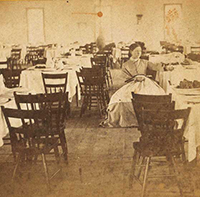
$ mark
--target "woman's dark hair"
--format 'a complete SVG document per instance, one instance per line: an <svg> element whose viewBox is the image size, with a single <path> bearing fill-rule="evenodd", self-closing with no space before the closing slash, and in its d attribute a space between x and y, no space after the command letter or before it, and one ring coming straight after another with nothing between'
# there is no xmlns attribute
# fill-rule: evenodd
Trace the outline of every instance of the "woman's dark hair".
<svg viewBox="0 0 200 197"><path fill-rule="evenodd" d="M140 47L142 46L138 45L140 44L134 43L130 45L129 48L129 59L131 56L131 50L132 52L135 48Z"/></svg>

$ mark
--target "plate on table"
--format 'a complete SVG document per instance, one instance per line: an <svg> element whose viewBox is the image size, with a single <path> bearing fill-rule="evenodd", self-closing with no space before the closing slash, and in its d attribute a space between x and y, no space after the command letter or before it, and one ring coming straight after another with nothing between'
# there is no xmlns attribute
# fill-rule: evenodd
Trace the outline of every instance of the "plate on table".
<svg viewBox="0 0 200 197"><path fill-rule="evenodd" d="M200 95L200 88L191 88L185 89L174 87L173 86L174 91L178 94L187 95Z"/></svg>

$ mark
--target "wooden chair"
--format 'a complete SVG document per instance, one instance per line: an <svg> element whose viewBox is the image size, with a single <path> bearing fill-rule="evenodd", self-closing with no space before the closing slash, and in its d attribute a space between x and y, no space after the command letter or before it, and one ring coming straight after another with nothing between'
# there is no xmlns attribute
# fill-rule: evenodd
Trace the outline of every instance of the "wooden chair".
<svg viewBox="0 0 200 197"><path fill-rule="evenodd" d="M16 58L8 58L7 61L7 68L11 70L22 70L22 64L20 60Z"/></svg>
<svg viewBox="0 0 200 197"><path fill-rule="evenodd" d="M112 76L110 70L108 62L108 57L106 56L99 56L99 54L97 55L93 58L91 58L91 61L92 67L99 67L103 69L103 73L105 78L105 82L106 82L108 87L110 87L110 84L113 84Z"/></svg>
<svg viewBox="0 0 200 197"><path fill-rule="evenodd" d="M68 163L68 155L67 142L66 137L64 132L66 123L65 121L66 117L66 112L68 100L68 93L64 93L60 92L58 93L44 94L22 94L14 92L14 96L16 104L19 110L20 109L33 110L44 109L48 109L51 119L50 128L50 132L53 136L58 138L59 140L59 144L62 148L64 158Z"/></svg>
<svg viewBox="0 0 200 197"><path fill-rule="evenodd" d="M97 55L93 58L91 58L91 62L92 66L94 66L105 67L106 69L107 61L107 57L105 56L101 56Z"/></svg>
<svg viewBox="0 0 200 197"><path fill-rule="evenodd" d="M4 83L7 88L10 88L19 87L20 78L21 72L21 70L17 70L3 69L2 72L4 79Z"/></svg>
<svg viewBox="0 0 200 197"><path fill-rule="evenodd" d="M87 51L85 46L80 46L79 49L83 51L82 52L83 54L87 54Z"/></svg>
<svg viewBox="0 0 200 197"><path fill-rule="evenodd" d="M41 47L39 47L36 51L38 55L38 57L42 59L43 57L44 59L45 53L45 48Z"/></svg>
<svg viewBox="0 0 200 197"><path fill-rule="evenodd" d="M63 91L61 92L66 92L67 83L68 73L42 73L43 84L45 89L45 92L48 93L53 93Z"/></svg>
<svg viewBox="0 0 200 197"><path fill-rule="evenodd" d="M68 73L42 73L43 85L44 85L45 93L54 93L59 92L61 91L65 93L66 92L68 76ZM68 101L67 106L67 115L71 116L70 115L71 111L70 107L70 103Z"/></svg>
<svg viewBox="0 0 200 197"><path fill-rule="evenodd" d="M110 47L106 48L106 46L103 50L103 53L106 54L108 60L107 64L108 68L113 68L113 59L112 55L113 51L113 47Z"/></svg>
<svg viewBox="0 0 200 197"><path fill-rule="evenodd" d="M155 81L156 79L156 77L157 71L149 69L148 67L146 73L147 76Z"/></svg>
<svg viewBox="0 0 200 197"><path fill-rule="evenodd" d="M136 116L138 123L139 127L141 124L140 124L142 120L142 112L141 114L142 109L147 109L151 110L151 109L160 112L158 111L165 110L174 110L175 108L175 101L169 102L163 103L165 102L153 102L139 101L132 99L132 102L133 106ZM141 130L140 128L137 129Z"/></svg>
<svg viewBox="0 0 200 197"><path fill-rule="evenodd" d="M17 48L13 48L11 51L11 58L14 59L20 59L21 57L21 53L22 49Z"/></svg>
<svg viewBox="0 0 200 197"><path fill-rule="evenodd" d="M132 96L132 102L133 106L136 116L138 123L139 127L140 126L141 118L141 110L144 109L154 109L158 111L162 110L175 109L175 102L172 102L172 96L171 94L167 95L153 95L137 94L133 92L131 92Z"/></svg>
<svg viewBox="0 0 200 197"><path fill-rule="evenodd" d="M100 115L103 115L109 101L109 96L107 88L105 85L104 79L101 68L83 68L80 72L76 72L79 83L79 84L81 91L81 96L83 96L83 99L81 109L80 117L83 115L87 108L89 108L90 111L92 107L97 107L99 111Z"/></svg>
<svg viewBox="0 0 200 197"><path fill-rule="evenodd" d="M94 57L94 58L98 58L103 59L104 56L104 60L106 56L106 71L108 83L113 85L113 81L112 76L110 69L114 68L113 67L113 59L112 54L108 53L107 53L104 51L100 53L96 53Z"/></svg>
<svg viewBox="0 0 200 197"><path fill-rule="evenodd" d="M200 46L195 46L191 47L191 53L194 54L200 54Z"/></svg>
<svg viewBox="0 0 200 197"><path fill-rule="evenodd" d="M187 58L192 59L190 60L200 62L200 46L193 46L192 48L191 46L191 51L188 55L187 53Z"/></svg>
<svg viewBox="0 0 200 197"><path fill-rule="evenodd" d="M91 44L91 52L92 54L96 54L97 50L97 46L95 42L91 42L90 46Z"/></svg>
<svg viewBox="0 0 200 197"><path fill-rule="evenodd" d="M121 69L123 64L124 63L129 59L129 48L121 48Z"/></svg>
<svg viewBox="0 0 200 197"><path fill-rule="evenodd" d="M187 58L193 60L191 61L195 61L200 62L200 53L189 53L188 55L187 53Z"/></svg>
<svg viewBox="0 0 200 197"><path fill-rule="evenodd" d="M185 128L191 109L187 108L182 110L159 110L161 111L150 109L142 109L141 113L142 118L140 124L141 133L142 135L139 142L134 142L133 145L134 149L133 164L133 170L131 176L131 182L134 176L139 180L141 173L141 168L145 166L142 188L142 192L141 197L145 196L145 194L147 179L152 178L158 178L162 176L149 176L149 171L151 163L153 163L153 158L157 157L157 159L165 156L166 161L169 165L170 169L171 169L176 173L165 176L172 176L176 177L181 196L184 195L180 183L180 179L177 168L176 164L175 159L182 158L183 163L185 161L184 142L183 136ZM139 167L138 171L136 171L136 167Z"/></svg>
<svg viewBox="0 0 200 197"><path fill-rule="evenodd" d="M32 64L33 62L34 61L38 59L38 51L37 53L38 47L29 46L29 48L28 46L26 50L27 52L27 53L25 57L25 62L28 64Z"/></svg>
<svg viewBox="0 0 200 197"><path fill-rule="evenodd" d="M20 161L32 161L32 158L41 155L44 169L45 173L46 183L49 190L50 188L50 179L47 166L46 154L49 154L53 149L55 155L56 161L59 162L58 139L49 133L51 120L47 109L43 110L44 109L38 110L24 110L7 108L1 107L11 136L13 137L11 143L14 148L16 153L18 153L17 161L13 172L12 181L14 180ZM11 119L15 119L22 122L22 126L17 128L12 125ZM59 169L52 177L61 170Z"/></svg>
<svg viewBox="0 0 200 197"><path fill-rule="evenodd" d="M172 94L164 95L151 95L141 94L137 94L133 92L131 92L132 96L133 99L137 101L144 102L142 101L146 102L163 103L170 103L172 100Z"/></svg>
<svg viewBox="0 0 200 197"><path fill-rule="evenodd" d="M46 64L47 58L43 57L38 57L38 59L32 60L32 65L34 66L38 64Z"/></svg>

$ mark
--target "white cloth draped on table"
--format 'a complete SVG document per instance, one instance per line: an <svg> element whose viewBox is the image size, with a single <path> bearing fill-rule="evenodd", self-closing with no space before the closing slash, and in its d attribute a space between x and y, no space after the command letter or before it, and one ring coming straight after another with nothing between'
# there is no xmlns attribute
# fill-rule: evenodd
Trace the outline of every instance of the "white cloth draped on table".
<svg viewBox="0 0 200 197"><path fill-rule="evenodd" d="M3 139L9 132L4 116L2 110L1 112L1 107L0 110L0 148L3 144ZM12 100L6 103L0 105L3 105L4 107L11 108L17 108L15 102L15 101L13 98ZM16 126L17 127L21 126L21 121L19 120L13 120L12 118L12 125Z"/></svg>
<svg viewBox="0 0 200 197"><path fill-rule="evenodd" d="M141 77L144 77L144 80L140 82L136 81L133 81L125 85L115 92L113 96L112 96L107 109L108 115L107 119L102 123L103 126L118 127L126 127L137 126L137 122L134 110L132 104L131 99L132 97L131 92L140 93L138 94L157 95L164 95L166 94L164 90L154 81L144 76Z"/></svg>
<svg viewBox="0 0 200 197"><path fill-rule="evenodd" d="M175 109L183 109L189 107L191 107L191 111L189 117L184 133L184 137L188 140L187 150L186 150L188 161L190 162L196 158L197 151L196 149L199 145L200 147L200 131L199 133L200 123L199 119L200 115L200 90L198 94L194 92L194 95L189 95L191 89L182 89L184 90L188 90L188 95L180 94L177 92L176 88L174 88L167 83L167 91L172 94L172 98L175 102Z"/></svg>
<svg viewBox="0 0 200 197"><path fill-rule="evenodd" d="M179 64L183 62L185 60L185 56L182 53L178 52L174 52L167 54L151 55L149 57L149 61L153 63L161 63L161 62L166 64L179 63Z"/></svg>
<svg viewBox="0 0 200 197"><path fill-rule="evenodd" d="M8 89L5 87L3 76L3 75L0 75L0 95L4 93L6 93L4 92Z"/></svg>
<svg viewBox="0 0 200 197"><path fill-rule="evenodd" d="M187 65L189 66L176 65L175 69L172 71L162 71L158 72L156 77L156 81L159 81L160 86L168 93L169 93L168 86L170 80L170 83L176 86L179 85L180 81L184 80L185 79L192 81L196 80L200 81L200 64L198 65Z"/></svg>
<svg viewBox="0 0 200 197"><path fill-rule="evenodd" d="M39 70L25 70L21 73L20 86L24 87L22 88L26 88L29 90L33 93L43 93L45 92L41 73L42 71L38 69ZM76 94L76 85L78 85L78 81L76 76L76 72L73 70L66 70L64 71L57 71L49 72L49 73L53 74L62 73L68 73L68 79L67 84L66 91L69 92L69 101L71 101L73 96ZM48 73L48 71L43 70L45 71L42 72L47 73Z"/></svg>

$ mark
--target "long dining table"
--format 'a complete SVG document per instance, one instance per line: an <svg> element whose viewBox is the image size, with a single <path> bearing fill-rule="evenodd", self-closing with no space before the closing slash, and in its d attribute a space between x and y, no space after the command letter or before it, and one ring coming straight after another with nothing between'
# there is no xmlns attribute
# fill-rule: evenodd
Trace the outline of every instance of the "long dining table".
<svg viewBox="0 0 200 197"><path fill-rule="evenodd" d="M193 65L189 65L185 66L177 65L173 71L167 71L159 72L157 75L157 80L161 86L167 92L165 93L170 93L172 94L172 98L175 102L175 108L178 109L183 109L191 106L191 110L184 134L184 136L187 140L188 141L188 145L186 150L188 161L190 162L196 158L197 154L197 147L200 146L200 88L183 89L179 88L178 87L181 81L185 79L191 81L192 81L196 80L200 82L200 65L197 64Z"/></svg>
<svg viewBox="0 0 200 197"><path fill-rule="evenodd" d="M25 70L21 73L20 80L20 86L21 86L30 90L30 92L35 93L44 93L45 91L42 78L42 73L52 73L56 74L61 73L68 73L68 75L66 91L69 92L69 101L71 101L73 97L76 93L76 86L78 86L78 81L76 75L76 70L68 69L52 69L42 68L44 69L36 68L30 68L26 70Z"/></svg>
<svg viewBox="0 0 200 197"><path fill-rule="evenodd" d="M20 78L20 86L30 90L33 93L43 93L45 92L43 83L42 78L42 72L45 73L68 73L67 85L66 90L69 94L69 100L71 103L73 96L77 93L78 93L78 97L80 100L80 91L78 81L76 74L76 71L79 71L81 67L91 67L90 56L83 56L79 57L61 58L57 58L53 64L54 67L49 67L46 65L37 65L29 68L23 71L22 72Z"/></svg>

